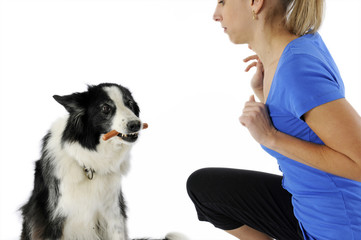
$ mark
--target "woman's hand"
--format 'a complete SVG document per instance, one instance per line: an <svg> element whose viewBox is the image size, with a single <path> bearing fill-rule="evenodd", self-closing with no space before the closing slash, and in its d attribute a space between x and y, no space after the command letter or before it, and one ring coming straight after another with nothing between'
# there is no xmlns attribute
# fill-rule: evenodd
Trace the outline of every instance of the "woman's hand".
<svg viewBox="0 0 361 240"><path fill-rule="evenodd" d="M248 72L251 68L256 67L256 72L253 77L251 81L251 85L252 89L256 92L260 92L261 91L263 95L263 86L264 70L263 65L261 61L257 55L253 55L244 59L243 61L246 63L253 60L257 60L252 62L246 67L245 72Z"/></svg>
<svg viewBox="0 0 361 240"><path fill-rule="evenodd" d="M267 107L262 103L255 101L254 95L252 95L249 100L249 101L245 103L245 108L244 106L243 112L239 119L240 123L244 126L247 127L250 133L255 140L259 143L267 147L272 144L273 138L277 132L272 123L269 115Z"/></svg>

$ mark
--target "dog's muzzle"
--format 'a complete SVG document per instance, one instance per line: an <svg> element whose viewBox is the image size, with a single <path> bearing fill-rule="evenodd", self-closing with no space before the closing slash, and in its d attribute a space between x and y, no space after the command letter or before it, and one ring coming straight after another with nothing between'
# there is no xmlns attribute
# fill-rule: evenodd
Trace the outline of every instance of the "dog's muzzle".
<svg viewBox="0 0 361 240"><path fill-rule="evenodd" d="M126 134L120 133L116 136L120 137L123 140L129 142L135 142L138 138L138 132L134 132L136 133L130 133Z"/></svg>

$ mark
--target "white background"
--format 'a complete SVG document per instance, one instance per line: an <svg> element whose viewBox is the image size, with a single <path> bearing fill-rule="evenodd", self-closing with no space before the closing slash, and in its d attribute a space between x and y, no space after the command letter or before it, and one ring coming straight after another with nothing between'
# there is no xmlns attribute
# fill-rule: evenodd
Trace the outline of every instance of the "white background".
<svg viewBox="0 0 361 240"><path fill-rule="evenodd" d="M211 20L217 0L88 0L22 0L2 0L1 5L1 52L0 165L0 240L18 239L21 228L21 218L17 210L27 199L32 189L34 161L39 158L40 143L52 122L66 113L62 106L53 100L52 95L59 95L86 90L86 84L97 84L103 82L116 82L130 88L141 109L141 118L149 124L149 129L145 130L132 152L132 169L124 181L124 190L129 209L129 228L131 237L160 237L172 230L185 233L192 239L234 239L208 223L199 222L192 204L187 195L185 186L187 178L194 170L209 166L244 168L279 173L276 161L264 153L237 120L244 103L252 93L248 83L252 73L244 73L245 64L241 60L252 53L245 46L233 45L218 24ZM347 98L360 114L361 110L361 57L361 0L327 0L325 20L320 32L337 63L346 86Z"/></svg>

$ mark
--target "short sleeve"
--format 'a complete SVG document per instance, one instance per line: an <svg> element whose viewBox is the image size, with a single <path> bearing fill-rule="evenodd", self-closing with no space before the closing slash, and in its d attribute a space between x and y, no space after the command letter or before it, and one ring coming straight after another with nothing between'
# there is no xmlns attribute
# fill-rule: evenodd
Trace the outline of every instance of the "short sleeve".
<svg viewBox="0 0 361 240"><path fill-rule="evenodd" d="M305 54L297 54L289 57L282 66L279 71L279 76L280 80L283 84L284 101L286 101L285 105L292 114L299 118L307 112L312 109L328 102L342 98L344 98L344 86L337 70L333 69L325 62L311 55Z"/></svg>

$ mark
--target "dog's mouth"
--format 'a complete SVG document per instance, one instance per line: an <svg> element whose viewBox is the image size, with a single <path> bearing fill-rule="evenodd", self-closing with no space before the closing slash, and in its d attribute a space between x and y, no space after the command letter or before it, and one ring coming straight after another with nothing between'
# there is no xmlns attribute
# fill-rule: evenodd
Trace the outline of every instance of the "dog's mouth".
<svg viewBox="0 0 361 240"><path fill-rule="evenodd" d="M113 137L117 136L122 139L122 140L130 143L135 142L138 138L139 130L137 133L136 131L129 133L126 134L122 133L119 132L114 129L104 134L102 137L103 140L106 141L112 138ZM143 123L143 125L142 129L146 129L148 128L148 124L147 123Z"/></svg>
<svg viewBox="0 0 361 240"><path fill-rule="evenodd" d="M130 133L126 134L120 133L116 136L120 137L123 140L129 142L135 142L138 138L138 134L140 133L136 132L134 133Z"/></svg>

